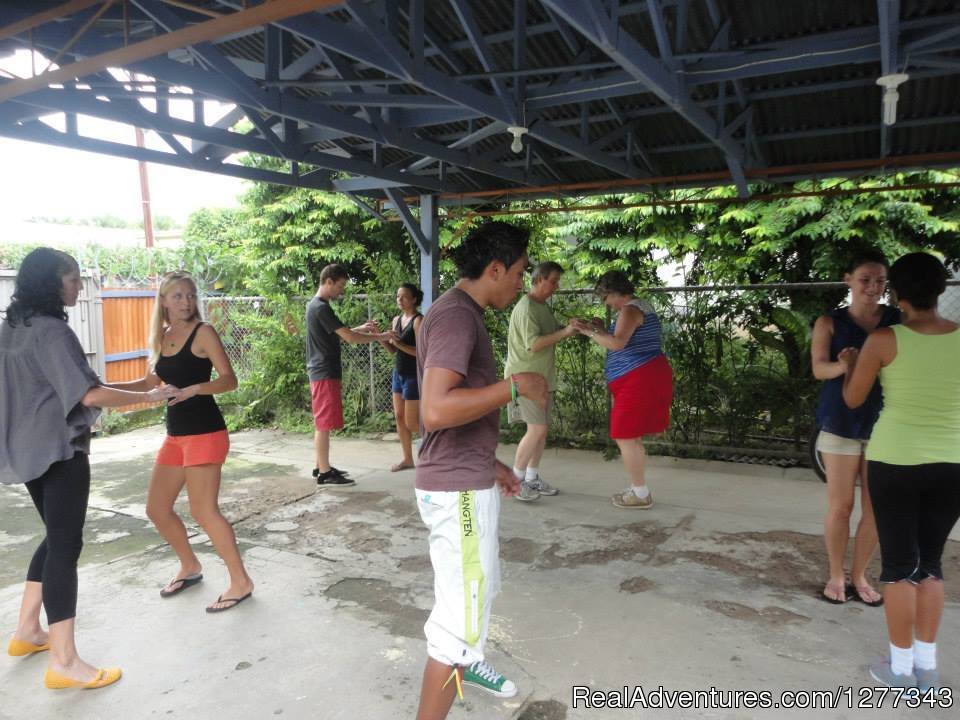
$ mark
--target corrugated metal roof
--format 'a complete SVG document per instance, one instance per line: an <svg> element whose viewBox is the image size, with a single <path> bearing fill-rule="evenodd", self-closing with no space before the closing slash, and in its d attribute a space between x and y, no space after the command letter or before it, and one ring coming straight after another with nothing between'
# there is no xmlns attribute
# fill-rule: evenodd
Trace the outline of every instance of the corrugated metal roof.
<svg viewBox="0 0 960 720"><path fill-rule="evenodd" d="M596 25L612 5L604 0L528 0L523 31L514 29L515 0L424 0L427 76L413 66L408 5L355 0L348 7L277 22L283 42L283 65L297 72L266 80L267 33L259 26L214 40L217 53L231 60L250 82L270 88L261 101L206 57L195 68L218 89L210 94L256 108L275 133L281 133L284 116L311 133L312 143L306 147L260 135L289 160L324 161L309 152L337 153L336 177L371 178L358 192L378 195L377 178L394 185L408 178L410 190L439 188L441 158L449 171L463 165L472 171L470 183L461 172L448 171L442 187L450 191L474 189L478 177L483 188L507 188L556 181L557 177L611 182L648 175L685 176L743 168L748 174L775 174L778 166L820 165L823 175L838 161L891 162L906 156L940 154L944 163L956 163L960 145L960 34L942 31L960 25L960 5L948 0L902 0L890 42L899 47L894 69L912 75L899 89L898 124L884 131L881 125L881 41L876 0L769 2L663 0L653 3L618 0L612 50ZM106 13L76 45L77 55L115 48L122 37L119 10ZM52 52L85 17L81 14L33 29L33 43ZM533 154L511 152L508 132L473 135L493 122L528 126ZM58 3L17 1L0 4L0 27ZM166 29L130 7L133 40ZM182 25L210 19L175 6L165 10ZM192 2L197 8L229 15L240 3ZM26 35L0 41L0 52L24 45ZM523 67L515 68L515 41L523 41ZM6 134L24 133L23 124L6 127ZM182 85L187 79L156 75L162 80ZM521 84L511 72L523 70ZM392 21L380 15L391 7ZM651 77L661 88L641 81Z"/></svg>

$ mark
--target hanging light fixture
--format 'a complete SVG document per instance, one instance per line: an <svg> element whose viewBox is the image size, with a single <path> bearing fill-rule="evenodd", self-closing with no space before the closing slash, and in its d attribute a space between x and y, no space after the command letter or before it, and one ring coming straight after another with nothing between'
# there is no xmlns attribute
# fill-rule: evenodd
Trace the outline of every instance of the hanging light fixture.
<svg viewBox="0 0 960 720"><path fill-rule="evenodd" d="M909 75L905 73L895 73L882 76L877 79L876 83L885 89L882 97L883 105L883 124L889 126L895 124L897 113L897 106L899 95L897 87L909 79Z"/></svg>
<svg viewBox="0 0 960 720"><path fill-rule="evenodd" d="M521 126L507 126L507 131L513 135L513 140L510 147L513 152L518 154L523 152L523 147L522 136L528 133L528 128Z"/></svg>

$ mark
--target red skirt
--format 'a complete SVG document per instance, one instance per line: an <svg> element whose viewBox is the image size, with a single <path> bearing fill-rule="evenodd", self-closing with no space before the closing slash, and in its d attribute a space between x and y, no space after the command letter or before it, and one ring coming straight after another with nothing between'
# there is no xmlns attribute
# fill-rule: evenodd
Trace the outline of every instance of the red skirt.
<svg viewBox="0 0 960 720"><path fill-rule="evenodd" d="M673 392L672 383L672 370L665 356L661 355L609 383L613 399L610 420L610 436L615 439L630 439L663 432L668 426Z"/></svg>

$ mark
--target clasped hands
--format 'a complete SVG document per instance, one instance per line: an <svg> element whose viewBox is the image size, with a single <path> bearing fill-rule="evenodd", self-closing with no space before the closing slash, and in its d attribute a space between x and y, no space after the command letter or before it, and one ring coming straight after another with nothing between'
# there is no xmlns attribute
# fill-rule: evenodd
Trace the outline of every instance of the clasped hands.
<svg viewBox="0 0 960 720"><path fill-rule="evenodd" d="M574 329L571 331L586 336L590 336L604 330L604 322L599 318L594 317L592 318L571 318L568 323L567 327Z"/></svg>

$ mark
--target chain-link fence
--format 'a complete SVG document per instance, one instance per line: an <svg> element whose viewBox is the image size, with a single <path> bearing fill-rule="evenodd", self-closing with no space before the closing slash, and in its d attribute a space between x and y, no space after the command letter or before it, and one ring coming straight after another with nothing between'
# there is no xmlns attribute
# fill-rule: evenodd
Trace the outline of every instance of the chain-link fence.
<svg viewBox="0 0 960 720"><path fill-rule="evenodd" d="M805 459L820 385L810 373L810 335L814 318L843 302L848 289L841 282L782 285L713 286L639 289L636 295L649 298L659 312L664 326L664 346L674 371L674 399L669 430L653 442L673 453L736 459L760 458L786 465ZM558 387L551 435L554 441L588 445L606 442L609 398L603 379L604 350L579 335L557 345ZM376 344L342 344L344 412L349 424L379 417L389 426L393 356ZM259 323L272 314L265 300L254 297L209 297L204 300L205 317L218 329L242 384L258 360L251 351ZM353 295L338 302L337 313L346 324L356 326L371 318L385 329L397 312L392 295ZM557 319L593 316L610 320L609 313L589 291L560 291L550 301ZM487 312L488 328L500 367L505 359L509 312ZM277 351L303 353L304 317L291 313L284 320L292 342ZM951 282L939 305L942 315L960 322L960 282ZM288 382L307 384L302 374Z"/></svg>

